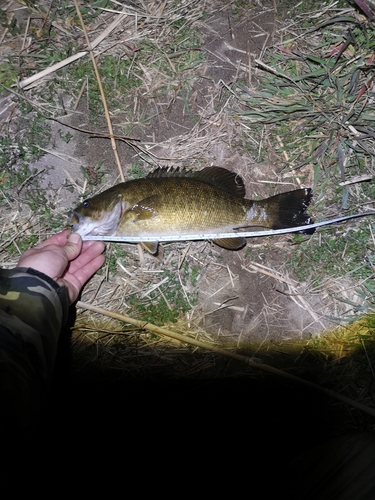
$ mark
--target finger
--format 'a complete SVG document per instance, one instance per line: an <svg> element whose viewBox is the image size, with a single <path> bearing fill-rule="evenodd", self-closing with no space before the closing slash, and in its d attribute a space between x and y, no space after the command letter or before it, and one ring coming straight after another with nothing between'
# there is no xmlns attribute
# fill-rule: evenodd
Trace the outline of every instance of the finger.
<svg viewBox="0 0 375 500"><path fill-rule="evenodd" d="M97 244L99 242L95 240L86 240L84 241L83 242L83 252L87 246L87 248L88 248L93 245ZM101 243L103 245L103 249L105 249L105 243L101 241L99 243Z"/></svg>
<svg viewBox="0 0 375 500"><path fill-rule="evenodd" d="M97 241L88 241L83 243L82 250L81 254L77 257L74 261L70 262L68 270L70 274L75 274L77 270L78 270L103 253L105 246L103 242Z"/></svg>
<svg viewBox="0 0 375 500"><path fill-rule="evenodd" d="M70 228L59 233L55 234L54 235L35 246L34 248L42 248L48 245L54 244L60 246L64 246L67 242L68 238L71 233L71 232Z"/></svg>
<svg viewBox="0 0 375 500"><path fill-rule="evenodd" d="M80 288L84 287L83 286L95 273L103 265L105 261L105 257L101 254L93 259L84 266L77 270L74 275L79 284Z"/></svg>
<svg viewBox="0 0 375 500"><path fill-rule="evenodd" d="M72 261L78 257L81 251L83 242L82 241L81 236L76 233L71 233L66 243L62 248L68 261Z"/></svg>
<svg viewBox="0 0 375 500"><path fill-rule="evenodd" d="M83 286L91 277L103 264L105 260L104 255L99 255L93 259L84 266L79 269L73 274L67 271L62 279L57 280L60 285L64 284L66 286L70 301L72 304L78 297L79 293Z"/></svg>

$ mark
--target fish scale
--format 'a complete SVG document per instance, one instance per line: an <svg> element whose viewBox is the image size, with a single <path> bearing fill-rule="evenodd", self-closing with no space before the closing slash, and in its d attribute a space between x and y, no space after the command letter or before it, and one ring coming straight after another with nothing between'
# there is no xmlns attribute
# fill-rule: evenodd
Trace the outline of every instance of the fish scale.
<svg viewBox="0 0 375 500"><path fill-rule="evenodd" d="M168 178L146 179L142 184L137 186L137 196L130 195L127 199L131 206L125 211L118 228L117 233L126 234L145 234L151 231L155 234L159 233L162 226L164 234L180 234L198 230L212 231L218 228L230 230L234 224L243 224L246 220L246 209L251 207L252 202L246 207L245 200L228 194L224 191L194 179ZM130 180L127 190L132 191L133 187ZM127 196L126 190L123 197ZM136 223L142 220L142 224ZM141 201L134 202L140 198Z"/></svg>
<svg viewBox="0 0 375 500"><path fill-rule="evenodd" d="M221 167L208 167L198 172L159 168L145 178L132 180L117 185L85 201L74 210L71 215L72 229L84 237L97 236L129 237L146 238L141 244L152 253L157 253L158 243L161 236L171 237L171 241L184 235L203 233L216 234L233 232L234 228L256 226L274 230L308 225L312 222L306 211L312 196L311 189L299 189L260 200L245 199L245 187L242 178L237 174ZM214 242L225 248L234 250L246 245L245 237L238 235L237 237L213 238ZM315 229L309 228L303 231L311 234Z"/></svg>

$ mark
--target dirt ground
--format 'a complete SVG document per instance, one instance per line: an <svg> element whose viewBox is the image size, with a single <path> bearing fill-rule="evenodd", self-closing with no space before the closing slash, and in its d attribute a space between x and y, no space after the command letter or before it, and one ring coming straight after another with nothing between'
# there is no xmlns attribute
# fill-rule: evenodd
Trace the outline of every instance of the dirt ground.
<svg viewBox="0 0 375 500"><path fill-rule="evenodd" d="M160 349L154 358L150 354L155 337L142 344L142 334L124 349L130 353L123 363L113 348L107 358L106 330L95 316L91 323L101 326L104 341L89 340L90 332L74 336L67 347L63 338L50 397L40 422L40 430L46 437L48 452L69 446L69 460L75 460L71 452L79 447L79 454L92 451L95 458L103 448L121 450L126 468L145 464L154 466L154 454L167 450L166 466L188 450L194 454L193 469L206 472L210 465L229 474L234 463L236 478L253 477L254 473L266 470L273 484L262 481L262 491L277 490L278 498L292 498L279 489L293 483L293 470L288 466L301 452L336 434L342 422L353 421L352 427L360 428L361 418L352 418L352 408L332 402L327 396L251 370L244 365L206 352L168 352L168 347ZM190 285L186 291L199 293L197 303L182 319L192 332L206 332L210 342L243 350L250 344L260 348L265 344L276 346L270 354L272 364L282 358L294 373L294 361L288 352L283 352L282 342L292 339L306 339L332 326L326 316L343 313L343 305L333 301L332 295L339 292L353 303L359 301L350 282L334 282L334 291L328 284L318 291L307 281L301 284L293 274L291 262L293 246L292 236L249 239L247 247L233 253L208 242L173 243L165 245L164 259L160 261L147 254L140 255L137 246L123 245L129 255L125 270L119 264L115 275L95 276L84 289L82 301L126 313L128 296L139 284L156 275L146 286L152 287L157 281L157 276L166 266L179 276L181 259L199 267L196 286ZM166 108L163 102L154 103L146 96L139 96L137 103L151 119L134 127L131 134L154 156L155 165L202 167L216 165L235 171L244 178L248 198L264 197L299 187L310 187L313 173L306 171L302 186L284 172L285 159L274 154L270 138L264 134L262 160L243 149L243 130L218 97L222 86L239 79L250 85L257 85L257 72L254 62L268 46L278 41L280 19L288 17L287 2L268 1L254 2L249 9L242 7L239 15L230 1L210 0L205 2L205 17L197 21L204 40L203 50L207 61L193 83L188 110L179 96L171 100ZM102 161L106 168L105 183L92 189L102 190L120 181L110 141L79 132L51 120L52 140L47 153L31 167L48 171L44 187L67 215L77 201L78 192L65 189L66 180L83 191L84 183L82 168L91 169ZM86 104L83 100L76 111L63 116L64 122L81 129L89 129ZM125 176L139 156L138 151L119 140L117 146ZM10 113L6 95L0 102L0 119L6 120ZM307 362L301 369L302 375L320 384ZM123 115L113 113L114 132L121 130ZM67 110L71 108L73 96L63 94L60 98ZM105 372L109 357L114 369L107 379ZM98 132L107 133L104 119L96 126ZM69 131L73 136L69 143L63 142L61 135ZM77 321L86 314L78 310ZM261 362L268 362L263 351Z"/></svg>
<svg viewBox="0 0 375 500"><path fill-rule="evenodd" d="M195 79L187 112L180 97L169 104L167 113L159 112L146 125L135 126L131 135L140 140L158 159L156 165L189 165L189 138L204 135L204 129L208 126L213 137L205 147L200 157L200 166L217 165L237 172L244 178L248 197L265 197L300 186L283 174L283 158L278 158L268 146L263 146L267 151L267 158L260 162L237 146L242 134L241 128L235 126L228 116L215 109L213 104L221 88L238 78L255 86L257 81L254 60L260 56L266 47L276 41L278 18L288 12L275 12L275 2L263 2L249 9L242 9L240 16L232 10L232 5L214 1L206 3L206 19L197 21L204 39L203 50L207 59L203 72ZM304 338L322 331L328 324L323 316L332 312L331 300L326 292L321 295L310 293L306 284L300 283L293 277L289 263L292 248L290 236L248 240L247 248L233 252L208 244L193 242L186 258L202 265L198 285L198 305L189 316L189 322L194 321L221 341L239 345L251 341L261 342L294 338ZM78 196L62 187L67 178L82 184L82 168L93 167L103 160L107 170L106 187L119 181L110 141L77 132L67 145L60 135L72 130L52 121L52 142L48 148L51 152L42 157L35 165L38 169L51 169L46 180L57 190L62 209L70 210ZM125 176L138 154L126 143L118 141L117 145ZM71 113L63 120L78 128L88 128L84 101L75 113ZM146 254L146 265L158 269L164 265ZM145 114L152 114L150 100L140 99L138 106L146 106ZM73 96L62 95L67 110L71 107ZM122 119L121 114L112 119L115 132ZM138 258L138 250L133 245L132 250L136 262ZM143 273L140 262L132 272ZM107 132L104 122L98 126L99 131ZM197 115L202 118L198 126L193 119ZM183 157L178 161L181 143ZM300 187L308 187L308 182Z"/></svg>

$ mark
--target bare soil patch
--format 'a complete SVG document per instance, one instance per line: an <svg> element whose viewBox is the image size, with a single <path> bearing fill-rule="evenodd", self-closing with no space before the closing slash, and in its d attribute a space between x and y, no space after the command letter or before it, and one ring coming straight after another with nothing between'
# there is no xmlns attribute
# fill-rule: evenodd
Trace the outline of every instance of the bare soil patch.
<svg viewBox="0 0 375 500"><path fill-rule="evenodd" d="M248 198L262 198L284 191L312 184L312 171L303 171L303 182L284 172L285 160L273 153L272 140L265 127L262 142L258 144L260 158L246 148L246 142L257 142L251 135L245 136L244 130L231 110L236 103L222 92L233 81L240 80L250 86L257 85L257 71L254 61L280 36L274 2L265 2L250 7L213 1L205 3L204 16L198 18L192 25L199 30L203 44L197 48L205 54L205 61L190 78L186 100L176 90L183 82L176 74L176 89L154 98L151 82L145 84L146 91L124 94L123 98L134 111L134 117L150 117L143 121L136 119L131 128L131 137L139 141L133 149L126 141L116 141L125 177L144 155L137 148L137 144L150 155L151 162L144 173L159 165L199 168L209 165L222 166L244 177ZM167 245L168 258L160 262L148 254L139 257L138 249L133 245L122 245L128 256L114 274L107 271L108 282L103 282L102 277L93 278L101 284L95 294L95 304L108 294L104 287L118 287L120 282L128 279L126 268L131 262L131 274L135 282L154 285L164 268L180 275L181 286L189 288L197 297L196 305L187 313L187 321L208 332L214 339L237 346L251 342L259 343L294 338L305 339L322 331L328 324L325 316L341 305L333 304L327 288L319 294L310 292L308 283L298 283L291 269L293 240L291 236L251 239L246 248L236 252L224 250L209 243L193 242L183 246L176 244ZM107 133L104 117L97 116L94 127L88 115L89 105L84 95L73 112L74 95L60 95L61 106L68 111L56 121L50 121L51 139L44 156L33 165L44 177L43 185L50 199L57 197L60 213L67 213L82 198L119 182L110 139L95 137L94 132ZM187 265L200 269L194 286L181 282L181 256ZM128 112L112 109L114 132L120 134L124 123L129 118ZM22 118L11 120L10 132L22 131ZM103 165L102 186L97 186L97 165ZM83 300L92 301L91 292L85 291ZM128 288L120 286L118 293L126 295ZM23 16L17 15L21 24L27 13L22 8ZM64 137L76 129L68 142ZM351 293L350 299L355 302L360 299ZM10 119L5 112L3 119ZM81 131L92 130L92 134Z"/></svg>
<svg viewBox="0 0 375 500"><path fill-rule="evenodd" d="M107 265L85 287L80 300L99 307L144 318L153 307L179 312L176 322L167 323L167 327L214 345L251 355L263 362L271 360L279 367L295 370L296 365L308 379L320 383L311 362L314 356L298 343L314 337L337 325L329 318L352 314L361 301L354 282L348 278L331 282L328 278L319 288L311 286L315 270L308 267L304 283L294 275L292 263L296 241L288 236L249 239L247 247L233 253L207 242L167 243L161 261L129 244L107 244ZM164 93L155 93L157 78L163 79L155 68L144 70L142 84L138 89L116 91L127 106L110 110L115 133L122 136L125 128L136 142L116 141L125 177L134 173L135 166L145 174L157 166L182 166L197 169L215 165L234 171L244 178L248 198L264 198L280 192L313 185L313 172L309 166L292 177L285 168L286 158L274 153L274 140L265 126L260 140L242 125L235 113L237 101L226 91L234 80L256 88L260 71L253 62L280 37L279 24L289 12L274 11L279 2L269 1L253 3L210 0L203 7L192 1L193 8L202 12L191 25L200 32L202 43L198 48L206 59L187 75L176 74L174 84ZM179 411L187 415L196 395L211 419L221 407L220 389L230 401L234 390L238 403L248 417L253 410L252 390L258 399L254 406L266 409L257 413L253 426L280 411L279 425L291 431L295 425L293 404L282 412L283 402L309 398L303 390L294 392L240 363L176 342L171 342L79 308L73 314L66 336L70 343L59 362L51 412L67 415L75 403L86 419L91 411L99 411L94 397L109 402L110 416L127 413L115 397L124 390L138 418L150 405L170 407L171 393ZM43 179L41 186L49 199L57 204L56 214L66 216L60 228L69 226L68 213L78 202L120 181L110 140L100 135L108 133L104 116L96 115L94 124L89 115L90 104L83 93L77 108L72 109L77 97L64 89L59 96L59 107L51 121L51 141L44 147L46 154L33 164ZM12 214L5 226L19 235L36 222L23 204L27 182L17 198L21 208L8 207ZM10 93L1 100L5 110L0 114L3 130L10 134L24 134L24 119L12 105ZM315 408L327 408L327 398L316 396L317 407L310 406L299 418L312 427L319 420L319 424L305 444L311 444L320 432L332 432L328 418L319 419ZM133 50L139 41L128 25L110 41L122 43L125 35L134 34ZM1 264L9 267L16 264L17 255L7 255ZM155 14L162 2L140 2ZM288 446L287 439L279 434L274 438L279 446ZM206 384L213 391L212 408L207 398ZM110 420L102 407L99 414L109 426ZM295 452L301 448L298 435L293 443ZM286 352L291 344L298 350L296 355ZM3 2L16 12L17 2ZM66 361L71 355L72 364L67 375ZM334 299L338 295L347 299L347 303ZM348 413L340 417L346 422L351 417ZM215 382L225 378L224 388ZM184 381L176 389L175 379ZM48 236L41 228L40 239ZM172 53L169 65L175 65ZM32 98L32 90L24 95ZM142 384L152 380L147 387Z"/></svg>

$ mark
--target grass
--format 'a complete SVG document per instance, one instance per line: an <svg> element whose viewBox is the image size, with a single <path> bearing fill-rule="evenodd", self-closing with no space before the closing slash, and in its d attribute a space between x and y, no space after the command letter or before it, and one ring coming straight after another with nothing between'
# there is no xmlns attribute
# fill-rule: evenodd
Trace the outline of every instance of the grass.
<svg viewBox="0 0 375 500"><path fill-rule="evenodd" d="M242 64L235 62L232 84L221 85L211 80L200 96L194 83L204 74L205 57L198 21L205 20L200 3L167 2L165 12L158 12L158 2L136 2L139 23L134 30L134 16L129 15L118 32L108 36L98 50L97 62L116 133L141 137L143 149L127 157L125 169L128 178L143 178L156 163L199 168L220 160L223 145L234 154L229 163L236 170L239 157L250 166L246 172L257 198L264 195L263 182L274 182L275 189L298 183L314 185L315 197L312 215L317 221L340 214L361 211L373 205L375 194L373 183L356 179L373 176L374 113L371 83L375 29L353 10L340 21L339 5L330 9L326 2L317 23L310 15L320 11L316 3L300 3L293 13L293 28L282 29L283 41L265 50L256 74L258 82L256 89L250 86ZM290 290L275 284L293 301L308 291L313 298L321 294L332 297L332 311L323 311L322 316L343 328L289 342L252 343L249 353L278 363L278 351L288 350L283 369L303 372L303 362L308 360L320 378L342 392L348 391L350 374L372 381L367 356L372 361L374 328L373 306L375 293L373 282L375 259L373 231L370 219L318 231L311 239L298 235L277 242L252 244L241 258L243 267L253 260L269 266L259 296L269 287L269 274L289 280L289 272L304 285ZM50 171L39 172L30 167L52 139L48 119L75 116L80 128L101 131L105 128L98 86L88 59L81 59L53 73L43 82L13 98L19 131L11 129L15 122L2 124L0 155L0 203L19 217L3 219L2 265L14 265L19 254L47 234L66 226L66 214L59 209L54 190L45 187ZM207 310L201 311L202 291L207 280L206 293L214 297L222 288L227 290L234 305L242 267L233 275L232 266L214 247L204 244L168 246L162 263L146 255L143 262L134 246L110 244L107 249L106 265L85 288L84 300L112 310L126 310L128 314L156 325L172 324L179 332L236 350L241 344L237 330L227 341L218 319L214 324L215 334L206 330ZM139 374L145 360L154 356L162 366L170 366L182 355L197 356L198 369L215 366L216 360L181 346L173 346L152 334L132 329L122 323L104 323L102 319L80 310L76 326L75 349L83 348L112 366ZM10 87L18 76L21 80L83 49L84 41L73 3L65 0L57 5L38 4L38 12L49 21L33 21L28 33L30 44L19 56L19 68L5 56L0 62L0 88ZM72 190L77 200L110 186L117 174L109 163L97 158L93 163L81 165L76 176L68 169L65 190ZM83 15L91 38L114 18L98 8L114 8L110 1L86 3ZM269 150L275 151L275 178L252 178L253 157L259 162L271 162ZM184 114L192 119L185 132L178 135L168 114L175 102L180 103L177 126ZM277 302L264 305L265 326L284 313ZM56 135L69 147L80 132L61 126ZM237 1L230 4L234 20L240 24L248 2ZM159 141L150 132L173 128L172 139ZM284 263L272 268L270 253L282 252ZM24 33L16 23L7 24L10 35ZM252 309L254 297L248 295L242 309ZM371 387L364 398L373 405ZM140 359L134 357L134 345ZM202 101L194 103L198 94Z"/></svg>
<svg viewBox="0 0 375 500"><path fill-rule="evenodd" d="M31 107L24 103L20 103L20 109L21 115L19 127L22 128L20 132L15 138L7 134L0 137L0 166L7 169L9 177L11 177L11 167L18 161L30 163L34 162L44 154L40 147L45 147L49 142L51 137L49 124L46 121L44 116L39 113L33 111ZM14 180L18 186L17 179Z"/></svg>
<svg viewBox="0 0 375 500"><path fill-rule="evenodd" d="M258 89L252 89L237 83L231 89L241 106L236 111L239 120L252 130L265 126L279 141L274 143L276 152L286 159L284 170L286 174L297 176L306 184L312 172L315 201L312 211L315 220L324 220L340 213L358 213L372 207L375 196L373 178L375 123L375 114L371 105L374 98L372 69L375 40L375 27L365 19L359 20L354 12L343 15L332 5L332 12L326 3L326 13L317 25L310 21L311 12L292 11L294 16L307 22L297 23L300 34L266 50L264 57L259 63L260 72ZM319 287L328 275L332 278L349 276L359 282L366 304L365 310L371 310L375 301L372 264L374 243L372 231L372 217L367 220L335 228L325 228L309 240L302 241L294 249L292 261L295 272L300 279L310 279ZM306 8L301 2L297 9Z"/></svg>
<svg viewBox="0 0 375 500"><path fill-rule="evenodd" d="M177 264L172 254L171 267L161 269L156 272L156 281L153 276L153 273L149 275L149 281L146 274L140 291L131 293L126 300L129 307L128 314L135 318L140 319L159 326L170 323L174 323L187 312L197 305L197 292L194 290L197 285L199 270L196 266L192 265L186 260L180 270L176 272ZM117 275L119 268L119 261L122 268L131 269L132 254L124 250L123 245L112 243L107 251L107 258L105 270L100 270L99 274L105 273L111 275Z"/></svg>
<svg viewBox="0 0 375 500"><path fill-rule="evenodd" d="M175 100L180 94L188 107L189 82L203 60L199 47L199 36L197 30L192 29L191 21L184 6L173 7L174 14L170 21L167 17L166 34L156 38L151 35L155 19L150 4L150 12L138 12L142 20L143 30L136 30L131 42L125 40L122 44L111 39L104 42L104 53L98 57L98 66L108 105L120 122L127 122L126 126L117 125L117 134L131 134L134 129L134 99L142 103L137 124L147 128L154 115L144 115L142 110L150 107L149 100L168 95ZM22 202L38 215L47 215L54 208L52 200L48 201L39 185L44 175L29 169L28 164L34 162L44 154L43 150L51 141L49 118L58 117L71 113L73 102L69 101L69 109L61 105L61 95L68 95L80 102L79 94L86 85L81 102L88 115L91 125L103 125L103 108L98 85L91 62L86 58L63 68L54 74L44 84L36 86L27 93L26 99L19 93L13 99L18 109L17 116L19 133L15 134L5 129L0 137L0 167L8 169L1 177L0 201L12 204L17 197L17 190L24 182ZM26 3L29 8L38 15L32 18L28 33L29 39L28 49L20 52L18 69L7 59L0 61L0 87L3 93L19 78L25 78L78 52L83 41L82 31L73 1L65 1L54 5ZM85 25L90 26L105 18L105 13L102 9L111 8L111 2L102 0L81 6ZM96 166L82 166L82 173L89 186L94 187L105 181L108 172L101 159ZM0 21L10 36L19 35L26 26L18 24L15 18L9 23L5 12L0 9ZM58 131L60 138L68 144L73 137L71 131ZM135 19L130 16L123 27L125 33L133 31ZM193 1L191 16L199 14L199 10ZM160 46L169 46L167 53Z"/></svg>

